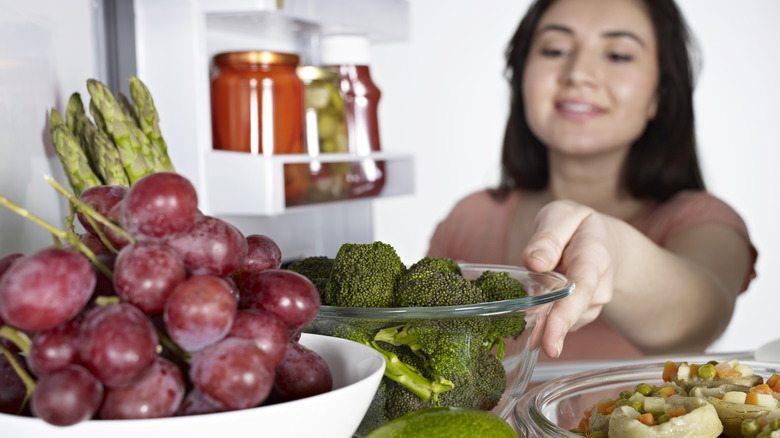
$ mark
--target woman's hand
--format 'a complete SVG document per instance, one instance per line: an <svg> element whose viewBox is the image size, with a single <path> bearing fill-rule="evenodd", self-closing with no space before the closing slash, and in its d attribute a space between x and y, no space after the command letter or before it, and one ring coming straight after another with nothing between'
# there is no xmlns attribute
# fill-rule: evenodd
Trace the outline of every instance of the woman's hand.
<svg viewBox="0 0 780 438"><path fill-rule="evenodd" d="M586 206L570 201L554 201L542 208L536 218L536 228L524 251L524 263L529 270L540 272L555 270L566 276L575 283L575 293L554 305L548 317L542 342L542 349L551 358L560 356L566 334L583 326L597 318L605 304L612 300L615 272L615 259L617 242L613 242L614 234L610 232L608 221L613 220Z"/></svg>

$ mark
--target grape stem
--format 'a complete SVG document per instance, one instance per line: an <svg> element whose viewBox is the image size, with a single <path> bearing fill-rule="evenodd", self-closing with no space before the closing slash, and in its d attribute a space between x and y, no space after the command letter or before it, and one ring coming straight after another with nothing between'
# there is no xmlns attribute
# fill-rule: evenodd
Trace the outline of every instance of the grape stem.
<svg viewBox="0 0 780 438"><path fill-rule="evenodd" d="M21 216L31 220L48 231L54 236L66 241L72 245L88 258L108 279L113 279L113 273L106 265L99 261L93 251L79 240L79 235L56 228L31 213L26 209L15 204L3 195L0 195L0 204L8 208Z"/></svg>
<svg viewBox="0 0 780 438"><path fill-rule="evenodd" d="M26 388L26 393L17 413L21 414L32 394L35 388L35 382L33 379L19 363L11 352L0 342L0 351L6 358L12 367L24 384Z"/></svg>
<svg viewBox="0 0 780 438"><path fill-rule="evenodd" d="M168 336L164 331L158 329L157 332L160 342L163 346L167 348L174 354L189 364L191 358L191 354L184 350L171 340Z"/></svg>
<svg viewBox="0 0 780 438"><path fill-rule="evenodd" d="M67 198L70 202L76 206L78 210L88 216L119 234L133 244L135 241L125 230L115 224L110 220L90 207L90 206L82 202L55 180L48 175L44 175L44 179L58 191Z"/></svg>
<svg viewBox="0 0 780 438"><path fill-rule="evenodd" d="M7 339L15 345L21 350L23 354L28 354L30 347L32 341L26 334L8 325L3 325L5 326L0 327L0 337Z"/></svg>

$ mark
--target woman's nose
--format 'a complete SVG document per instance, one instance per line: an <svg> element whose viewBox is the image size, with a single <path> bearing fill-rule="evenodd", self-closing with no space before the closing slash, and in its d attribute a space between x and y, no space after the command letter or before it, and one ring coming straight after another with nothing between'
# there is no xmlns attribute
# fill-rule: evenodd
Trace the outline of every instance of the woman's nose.
<svg viewBox="0 0 780 438"><path fill-rule="evenodd" d="M581 52L576 52L571 55L566 69L564 72L562 79L566 85L591 86L595 86L598 82L598 70L597 63L592 54Z"/></svg>

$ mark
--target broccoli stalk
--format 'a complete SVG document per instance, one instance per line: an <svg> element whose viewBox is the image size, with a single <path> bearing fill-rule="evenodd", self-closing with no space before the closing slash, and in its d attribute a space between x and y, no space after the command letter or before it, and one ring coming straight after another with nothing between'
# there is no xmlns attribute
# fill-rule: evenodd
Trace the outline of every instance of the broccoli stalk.
<svg viewBox="0 0 780 438"><path fill-rule="evenodd" d="M433 395L435 400L441 392L443 392L453 388L453 384L446 379L440 378L433 381L423 376L421 372L412 366L407 364L399 359L397 355L380 347L375 341L366 344L376 350L384 357L386 365L384 375L390 379L400 384L419 397L422 401L426 401Z"/></svg>

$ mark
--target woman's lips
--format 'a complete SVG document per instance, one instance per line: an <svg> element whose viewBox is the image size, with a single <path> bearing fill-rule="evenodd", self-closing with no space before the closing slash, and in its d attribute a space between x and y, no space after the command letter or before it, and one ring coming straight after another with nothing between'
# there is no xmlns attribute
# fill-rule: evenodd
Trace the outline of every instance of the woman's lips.
<svg viewBox="0 0 780 438"><path fill-rule="evenodd" d="M603 108L599 107L588 102L568 100L557 101L555 107L558 113L565 118L577 121L585 121L597 117L605 112Z"/></svg>

